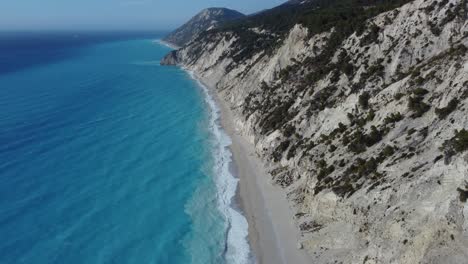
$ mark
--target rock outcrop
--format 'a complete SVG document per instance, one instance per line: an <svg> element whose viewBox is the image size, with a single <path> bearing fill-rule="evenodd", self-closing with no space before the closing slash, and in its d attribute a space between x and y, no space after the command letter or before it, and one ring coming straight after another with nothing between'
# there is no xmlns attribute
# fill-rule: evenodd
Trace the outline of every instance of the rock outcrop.
<svg viewBox="0 0 468 264"><path fill-rule="evenodd" d="M173 66L178 65L178 62L177 51L172 51L164 57L161 61L160 64L164 66Z"/></svg>
<svg viewBox="0 0 468 264"><path fill-rule="evenodd" d="M205 34L168 57L166 61L177 62L195 73L206 83L214 88L232 109L238 130L247 137L270 169L272 182L283 187L296 212L293 217L303 235L300 244L319 263L438 263L466 263L468 258L468 185L468 4L466 0L416 0L373 14L361 24L351 25L354 20L317 28L300 20L283 35L267 27L247 25L243 30L232 29ZM366 6L364 10L371 12L372 7Z"/></svg>
<svg viewBox="0 0 468 264"><path fill-rule="evenodd" d="M209 8L202 11L185 24L180 27L163 39L165 41L169 43L174 44L180 47L184 46L186 44L201 33L207 30L216 28L218 26L222 23L245 17L242 13L232 10L225 8Z"/></svg>

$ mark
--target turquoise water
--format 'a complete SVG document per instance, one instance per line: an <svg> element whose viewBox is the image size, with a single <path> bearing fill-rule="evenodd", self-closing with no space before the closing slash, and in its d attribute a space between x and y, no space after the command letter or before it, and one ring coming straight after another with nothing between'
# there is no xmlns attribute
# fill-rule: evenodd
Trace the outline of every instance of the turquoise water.
<svg viewBox="0 0 468 264"><path fill-rule="evenodd" d="M0 263L194 263L245 263L249 255L245 240L247 224L242 216L230 206L237 182L229 173L230 154L227 148L229 140L217 124L216 107L206 94L206 90L181 69L174 67L160 67L159 60L171 49L150 40L98 39L89 38L81 42L69 40L69 36L52 36L53 40L45 38L32 45L27 37L17 38L0 47L0 160Z"/></svg>

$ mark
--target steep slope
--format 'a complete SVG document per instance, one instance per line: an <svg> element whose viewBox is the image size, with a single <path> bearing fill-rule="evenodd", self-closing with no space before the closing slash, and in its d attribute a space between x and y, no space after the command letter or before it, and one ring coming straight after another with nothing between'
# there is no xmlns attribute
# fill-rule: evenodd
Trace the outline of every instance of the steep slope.
<svg viewBox="0 0 468 264"><path fill-rule="evenodd" d="M382 1L382 5L329 6L294 12L295 18L287 26L270 22L269 17L255 18L203 34L184 48L167 56L166 64L182 64L215 89L231 108L239 131L248 137L270 169L273 182L283 187L297 213L293 217L303 234L301 244L320 263L430 263L465 263L468 256L468 106L468 29L466 0L417 0L392 2L398 7L392 8L391 1Z"/></svg>
<svg viewBox="0 0 468 264"><path fill-rule="evenodd" d="M219 26L221 23L245 17L242 13L232 10L224 8L209 8L202 11L185 24L180 27L163 39L163 40L172 44L182 47L195 37L205 30L213 28Z"/></svg>

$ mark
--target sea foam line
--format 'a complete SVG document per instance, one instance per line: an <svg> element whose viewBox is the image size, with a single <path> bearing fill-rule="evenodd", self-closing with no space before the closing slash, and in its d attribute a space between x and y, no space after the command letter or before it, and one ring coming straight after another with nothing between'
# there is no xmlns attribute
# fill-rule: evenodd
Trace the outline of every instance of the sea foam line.
<svg viewBox="0 0 468 264"><path fill-rule="evenodd" d="M232 174L229 168L232 161L232 154L229 147L232 143L231 139L220 125L220 111L208 88L200 81L192 71L185 68L184 69L197 83L202 90L205 96L205 100L211 111L210 120L210 129L215 139L214 154L214 173L218 194L218 209L222 214L226 222L226 228L227 236L225 257L227 264L245 264L253 262L251 255L250 247L248 243L248 223L245 217L232 206L233 199L236 195L239 179Z"/></svg>
<svg viewBox="0 0 468 264"><path fill-rule="evenodd" d="M157 43L159 44L175 50L182 48L176 45L165 41L160 39L155 39L157 40L153 40L153 43Z"/></svg>
<svg viewBox="0 0 468 264"><path fill-rule="evenodd" d="M220 111L207 86L198 79L194 72L186 68L183 68L198 85L204 93L205 101L209 107L211 113L209 122L210 126L210 130L215 140L214 153L213 151L214 161L214 166L213 170L217 189L218 207L226 222L226 249L224 254L227 264L246 264L255 262L251 256L250 247L248 243L248 223L245 217L234 208L232 203L233 199L236 195L239 180L230 172L229 166L232 161L232 154L229 147L232 143L230 138L220 125ZM172 49L178 49L179 47L161 40L155 40L154 42L168 47Z"/></svg>

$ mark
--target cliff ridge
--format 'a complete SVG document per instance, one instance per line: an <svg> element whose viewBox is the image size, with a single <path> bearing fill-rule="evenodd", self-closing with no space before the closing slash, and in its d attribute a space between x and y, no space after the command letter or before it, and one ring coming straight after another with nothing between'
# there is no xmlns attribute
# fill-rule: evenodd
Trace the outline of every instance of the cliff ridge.
<svg viewBox="0 0 468 264"><path fill-rule="evenodd" d="M300 245L319 263L465 263L468 258L468 103L468 4L466 0L416 0L412 1L391 1L393 5L386 4L341 6L339 0L317 9L318 1L301 5L302 13L293 9L295 15L286 22L272 20L267 12L234 26L228 26L200 34L194 41L169 56L214 88L232 110L238 130L254 145L258 155L269 168L272 183L281 186L296 213L292 216L302 234Z"/></svg>

